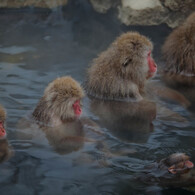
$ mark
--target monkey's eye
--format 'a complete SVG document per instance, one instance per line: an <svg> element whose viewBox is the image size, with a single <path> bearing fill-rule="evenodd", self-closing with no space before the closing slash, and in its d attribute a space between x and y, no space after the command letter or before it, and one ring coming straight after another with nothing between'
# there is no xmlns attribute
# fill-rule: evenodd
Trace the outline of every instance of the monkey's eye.
<svg viewBox="0 0 195 195"><path fill-rule="evenodd" d="M122 64L125 68L132 60L133 59L126 59L124 63Z"/></svg>

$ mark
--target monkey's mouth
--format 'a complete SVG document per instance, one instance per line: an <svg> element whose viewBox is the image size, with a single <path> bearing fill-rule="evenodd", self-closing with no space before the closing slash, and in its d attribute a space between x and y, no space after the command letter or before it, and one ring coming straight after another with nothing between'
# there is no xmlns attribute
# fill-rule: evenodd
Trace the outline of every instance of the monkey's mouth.
<svg viewBox="0 0 195 195"><path fill-rule="evenodd" d="M195 166L194 165L191 161L187 160L185 161L183 161L177 164L175 164L168 168L168 171L173 174L182 174L186 173L191 169Z"/></svg>

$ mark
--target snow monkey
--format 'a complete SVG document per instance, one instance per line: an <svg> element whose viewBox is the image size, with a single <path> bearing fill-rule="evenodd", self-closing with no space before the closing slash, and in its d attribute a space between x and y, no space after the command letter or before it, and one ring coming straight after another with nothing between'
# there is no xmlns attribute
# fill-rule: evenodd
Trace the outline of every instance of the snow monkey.
<svg viewBox="0 0 195 195"><path fill-rule="evenodd" d="M48 141L53 146L54 150L60 154L64 154L79 150L84 144L84 142L95 142L95 139L85 138L85 131L91 130L92 132L97 126L94 122L87 118L81 117L82 111L81 100L84 96L84 92L80 84L69 76L63 76L65 77L58 78L51 82L46 88L43 96L38 103L32 115L35 120L37 121L40 127L45 134Z"/></svg>
<svg viewBox="0 0 195 195"><path fill-rule="evenodd" d="M144 36L136 32L127 32L118 37L111 45L108 49L100 54L93 62L92 66L88 69L86 85L85 86L88 94L97 98L111 100L124 100L133 99L138 100L142 99L142 96L144 93L145 84L148 79L154 76L157 70L157 66L152 57L152 52L153 46L150 40Z"/></svg>
<svg viewBox="0 0 195 195"><path fill-rule="evenodd" d="M139 178L139 179L143 181L144 183L151 184L155 185L158 184L161 186L170 187L193 187L195 182L195 170L193 169L194 165L190 160L190 157L184 153L174 153L172 154L166 158L162 159L160 162L156 162L145 168L144 175L142 172Z"/></svg>
<svg viewBox="0 0 195 195"><path fill-rule="evenodd" d="M162 52L165 62L163 73L164 78L167 83L172 85L175 86L195 86L195 12L193 12L186 20L183 24L174 30L167 38L162 48Z"/></svg>
<svg viewBox="0 0 195 195"><path fill-rule="evenodd" d="M79 83L74 80L70 77L69 76L65 76L65 77L58 78L50 83L46 88L43 96L40 100L33 113L33 117L38 121L44 124L44 125L55 126L61 125L63 123L70 121L70 122L75 120L78 119L82 112L81 103L80 104L81 98L85 97L84 96L84 92Z"/></svg>
<svg viewBox="0 0 195 195"><path fill-rule="evenodd" d="M152 51L153 47L152 43L149 39L142 35L137 32L127 32L118 37L110 46L107 50L101 53L93 62L92 66L88 69L86 82L85 83L85 87L87 92L90 97L94 97L98 99L108 100L125 101L135 101L139 102L144 98L159 97L172 100L178 102L184 106L188 106L190 104L183 95L173 90L161 85L160 87L153 82L146 82L154 76L157 71L157 66L152 57Z"/></svg>

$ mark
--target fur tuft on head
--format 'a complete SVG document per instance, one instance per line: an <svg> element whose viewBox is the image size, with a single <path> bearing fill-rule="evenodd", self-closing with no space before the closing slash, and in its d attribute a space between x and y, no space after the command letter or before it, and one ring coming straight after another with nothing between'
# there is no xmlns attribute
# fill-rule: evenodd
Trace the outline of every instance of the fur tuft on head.
<svg viewBox="0 0 195 195"><path fill-rule="evenodd" d="M51 82L46 88L44 92L44 96L42 97L33 113L34 118L38 121L48 124L56 126L56 125L69 120L74 120L75 118L75 114L72 108L73 105L75 101L79 100L84 97L84 92L79 83L73 79L69 76L65 76L65 77L58 78Z"/></svg>
<svg viewBox="0 0 195 195"><path fill-rule="evenodd" d="M152 43L146 37L142 35L137 32L127 32L118 37L111 45L108 49L100 54L99 57L94 60L92 66L88 70L87 80L85 86L88 94L95 97L103 99L116 100L132 98L137 100L141 99L141 94L144 90L144 86L147 76L148 71L148 67L147 58L148 52L152 51L153 47Z"/></svg>

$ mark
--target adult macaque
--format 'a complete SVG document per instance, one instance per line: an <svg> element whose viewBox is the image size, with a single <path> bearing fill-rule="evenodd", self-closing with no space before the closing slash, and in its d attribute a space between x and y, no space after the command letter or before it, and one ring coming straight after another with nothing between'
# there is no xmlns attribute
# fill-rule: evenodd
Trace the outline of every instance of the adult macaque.
<svg viewBox="0 0 195 195"><path fill-rule="evenodd" d="M92 66L88 70L87 75L87 79L85 85L86 90L89 95L96 98L105 100L132 101L139 101L148 95L153 95L154 94L160 96L164 98L169 98L179 102L183 105L187 106L189 102L184 98L184 96L170 89L164 88L163 92L160 90L156 90L157 87L150 87L149 93L147 89L148 84L147 83L148 79L153 77L157 71L157 67L153 59L151 54L153 47L151 41L144 36L136 32L129 32L124 34L123 34L116 39L107 50L101 53L98 58L94 59Z"/></svg>
<svg viewBox="0 0 195 195"><path fill-rule="evenodd" d="M194 165L189 159L191 158L190 157L183 153L174 153L166 158L157 163L154 163L152 166L146 167L146 172L139 177L143 182L150 184L158 184L162 186L171 187L186 187L193 186L195 183L195 173L194 168L193 170Z"/></svg>
<svg viewBox="0 0 195 195"><path fill-rule="evenodd" d="M163 76L166 82L171 85L176 86L195 86L195 12L188 17L184 23L173 31L167 38L162 48L162 53L165 61L165 65L163 71Z"/></svg>
<svg viewBox="0 0 195 195"><path fill-rule="evenodd" d="M0 163L10 158L12 154L12 152L11 147L10 147L6 137L5 123L6 117L6 112L4 108L0 105Z"/></svg>

